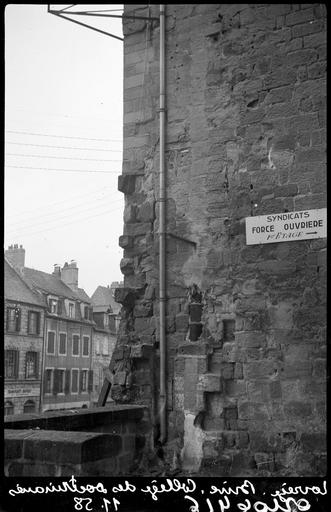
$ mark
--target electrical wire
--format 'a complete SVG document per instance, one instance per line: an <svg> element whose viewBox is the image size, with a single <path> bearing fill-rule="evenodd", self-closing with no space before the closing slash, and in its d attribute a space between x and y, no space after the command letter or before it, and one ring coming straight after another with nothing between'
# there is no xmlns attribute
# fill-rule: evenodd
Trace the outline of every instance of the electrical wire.
<svg viewBox="0 0 331 512"><path fill-rule="evenodd" d="M19 154L15 154L7 153L6 156L13 156L18 157L16 156L40 158L51 159L60 159L77 160L88 161L107 162L119 162L123 160L119 159L103 159L83 158L77 157L53 156L45 155Z"/></svg>
<svg viewBox="0 0 331 512"><path fill-rule="evenodd" d="M91 211L96 211L100 206L105 207L110 205L105 204L103 205L98 205L91 208L87 208L80 211L74 212L70 215L67 214L62 216L57 216L56 218L50 219L46 221L43 219L42 221L38 222L29 223L28 225L18 226L14 228L8 230L8 234L19 232L36 228L55 223L55 226L59 220L64 220L72 217L77 215L81 216L81 215ZM115 203L120 201L112 201Z"/></svg>
<svg viewBox="0 0 331 512"><path fill-rule="evenodd" d="M60 212L52 211L51 211L47 213L42 213L42 218L44 219L45 217L52 216L57 216L65 211L76 209L80 209L78 208L81 206L87 207L86 203L84 203L84 202L77 205L73 205L69 207L63 209L62 208ZM109 202L115 203L123 200L122 199L122 198L114 200L112 200L107 196L106 196L102 198L97 198L93 200L94 204L97 200L98 202L97 207L101 206L99 205L100 201L102 201L106 200ZM22 224L22 220L18 220L18 221L6 223L7 227L12 226L19 224L18 225ZM23 221L28 220L27 228L31 227L31 223L33 224L36 222L32 219L28 219L24 218ZM87 210L85 209L81 212L73 212L76 213L83 213ZM35 219L37 220L41 219L40 218L40 212L39 214L39 219ZM93 210L96 207L94 206ZM36 215L33 217L37 217ZM89 210L88 208L87 211Z"/></svg>
<svg viewBox="0 0 331 512"><path fill-rule="evenodd" d="M67 114L63 115L58 113L50 112L37 112L31 108L11 108L13 107L7 109L14 112L28 112L36 116L49 118L54 117L65 119L77 119L81 120L84 119L95 120L99 122L118 122L118 118L114 119L107 118L103 117L96 117L88 115L83 115L85 116L79 115L80 116ZM67 125L60 127L66 128L69 126Z"/></svg>
<svg viewBox="0 0 331 512"><path fill-rule="evenodd" d="M81 194L75 195L67 199L61 201L57 201L52 203L48 203L46 207L58 205L69 202L73 199L77 199L83 197L90 196L95 194L99 194L99 193L108 189L112 189L112 187L108 186L110 187L105 187L99 188L94 191L89 192L91 191ZM36 208L38 209L35 208L31 210L26 210L22 212L12 215L9 217L13 218L31 213L31 212L35 212L40 211L40 207Z"/></svg>
<svg viewBox="0 0 331 512"><path fill-rule="evenodd" d="M69 136L59 135L51 134L53 135L40 133L22 131L8 130L6 130L6 133L13 133L18 134L31 135L47 137L64 138L68 139L85 140L99 141L110 142L120 142L123 140L121 139L113 139L93 138L79 137Z"/></svg>
<svg viewBox="0 0 331 512"><path fill-rule="evenodd" d="M94 207L90 208L86 208L80 211L74 212L70 215L71 214L67 214L60 216L56 216L56 218L47 220L45 222L44 218L38 222L35 222L29 223L29 225L11 229L12 230L8 230L9 233L13 233L25 229L29 230L29 229L44 225L49 225L49 223L58 222L58 220L64 220L70 218L71 220L72 216L85 214L87 212L94 211L99 208L101 207L110 206L106 204L107 205L94 205ZM117 203L121 200L116 200L118 201L112 201L113 203L117 202Z"/></svg>
<svg viewBox="0 0 331 512"><path fill-rule="evenodd" d="M6 141L6 144L23 146L40 147L50 148L63 149L79 150L90 151L95 151L100 152L98 151L107 152L122 152L122 150L110 149L89 148L84 148L65 146L48 145L42 144L32 144L28 143L10 142Z"/></svg>
<svg viewBox="0 0 331 512"><path fill-rule="evenodd" d="M60 12L63 12L71 8L72 7L73 7L78 4L72 4L60 10Z"/></svg>
<svg viewBox="0 0 331 512"><path fill-rule="evenodd" d="M7 168L23 169L41 171L39 170L46 171L57 172L78 173L84 174L85 173L103 173L110 174L114 173L119 174L121 173L118 171L114 171L92 170L79 170L71 169L73 170L67 169L51 168L41 167L43 168L37 167L15 166L9 165L4 166Z"/></svg>
<svg viewBox="0 0 331 512"><path fill-rule="evenodd" d="M101 10L95 10L91 11L89 10L84 12L92 13L105 12L115 12L124 11L124 8L121 9L111 9L103 10L99 9ZM71 11L71 13L75 13L75 11Z"/></svg>
<svg viewBox="0 0 331 512"><path fill-rule="evenodd" d="M115 209L107 210L104 212L89 216L85 218L81 218L71 222L66 222L66 223L56 227L56 226L51 227L35 232L31 233L27 232L24 231L23 237L24 236L32 236L36 234L43 233L47 231L56 229L61 228L64 226L66 227L67 226L78 222L87 221L98 216L107 214L112 212L121 210L121 208L117 208ZM15 233L15 236L21 236L19 231ZM14 238L14 236L11 236L11 238Z"/></svg>

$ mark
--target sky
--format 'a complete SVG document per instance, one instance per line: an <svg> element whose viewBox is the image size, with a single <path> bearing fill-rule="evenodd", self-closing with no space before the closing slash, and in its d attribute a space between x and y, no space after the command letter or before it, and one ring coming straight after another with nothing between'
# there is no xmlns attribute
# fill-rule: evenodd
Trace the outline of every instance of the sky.
<svg viewBox="0 0 331 512"><path fill-rule="evenodd" d="M121 173L123 109L123 42L60 18L47 12L47 5L9 4L5 10L5 235L5 248L12 244L23 245L26 252L25 266L51 273L55 265L75 260L79 269L79 285L91 296L99 284L105 286L124 279L119 269L123 251L118 244L119 237L123 232L124 195L117 191L117 180ZM121 18L76 17L81 21L122 37ZM110 4L78 5L73 10L92 10L121 9L121 5ZM57 11L68 5L53 5Z"/></svg>

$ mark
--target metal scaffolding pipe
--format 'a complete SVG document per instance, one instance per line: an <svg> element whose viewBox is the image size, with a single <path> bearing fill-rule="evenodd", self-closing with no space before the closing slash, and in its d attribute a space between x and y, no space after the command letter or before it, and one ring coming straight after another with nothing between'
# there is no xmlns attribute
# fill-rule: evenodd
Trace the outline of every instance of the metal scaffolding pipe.
<svg viewBox="0 0 331 512"><path fill-rule="evenodd" d="M165 325L166 285L165 271L166 259L166 252L165 248L166 238L165 224L166 210L165 169L165 5L160 5L160 100L159 117L160 127L160 174L159 207L159 288L160 322L160 419L160 441L163 445L166 439L167 424L166 411L167 396L166 389L166 346Z"/></svg>

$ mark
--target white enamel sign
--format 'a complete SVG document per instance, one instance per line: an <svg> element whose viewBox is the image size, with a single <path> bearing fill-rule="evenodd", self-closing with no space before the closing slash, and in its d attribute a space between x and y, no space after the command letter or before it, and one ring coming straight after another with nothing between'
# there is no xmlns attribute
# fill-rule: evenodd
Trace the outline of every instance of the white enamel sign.
<svg viewBox="0 0 331 512"><path fill-rule="evenodd" d="M39 393L40 395L40 389L38 386L34 386L29 388L24 387L14 386L15 387L10 387L6 389L5 390L5 396L6 398L23 396L33 396L34 399Z"/></svg>
<svg viewBox="0 0 331 512"><path fill-rule="evenodd" d="M297 211L259 216L246 217L246 244L248 245L272 243L286 241L296 241L301 240L323 238L327 236L327 229L326 208L320 209Z"/></svg>

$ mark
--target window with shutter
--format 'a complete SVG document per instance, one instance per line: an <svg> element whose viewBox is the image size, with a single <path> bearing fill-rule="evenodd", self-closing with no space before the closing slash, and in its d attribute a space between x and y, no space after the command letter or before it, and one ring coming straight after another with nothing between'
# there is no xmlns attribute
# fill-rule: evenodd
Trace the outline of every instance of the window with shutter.
<svg viewBox="0 0 331 512"><path fill-rule="evenodd" d="M39 333L39 326L40 322L39 320L40 314L37 312L33 311L29 311L28 314L28 334L38 335Z"/></svg>
<svg viewBox="0 0 331 512"><path fill-rule="evenodd" d="M88 391L91 392L93 391L93 370L90 369L88 372Z"/></svg>
<svg viewBox="0 0 331 512"><path fill-rule="evenodd" d="M79 374L79 393L83 392L82 391L82 390L83 374L82 369Z"/></svg>
<svg viewBox="0 0 331 512"><path fill-rule="evenodd" d="M82 369L80 373L80 392L82 393L86 393L87 391L88 369Z"/></svg>
<svg viewBox="0 0 331 512"><path fill-rule="evenodd" d="M71 370L67 369L65 371L65 383L64 390L65 394L68 394L70 391L70 371Z"/></svg>
<svg viewBox="0 0 331 512"><path fill-rule="evenodd" d="M90 340L89 336L83 336L83 356L89 356L89 346Z"/></svg>
<svg viewBox="0 0 331 512"><path fill-rule="evenodd" d="M79 356L79 348L80 336L75 334L72 337L72 355L77 356Z"/></svg>
<svg viewBox="0 0 331 512"><path fill-rule="evenodd" d="M58 388L58 393L64 393L65 387L65 370L63 369L59 369Z"/></svg>
<svg viewBox="0 0 331 512"><path fill-rule="evenodd" d="M70 318L74 318L75 316L74 305L75 307L74 303L69 303L69 316Z"/></svg>
<svg viewBox="0 0 331 512"><path fill-rule="evenodd" d="M5 378L10 379L14 379L18 378L19 362L19 354L18 350L5 350Z"/></svg>
<svg viewBox="0 0 331 512"><path fill-rule="evenodd" d="M59 355L66 355L67 349L67 337L66 333L60 333L59 336L59 346L58 351L59 349Z"/></svg>
<svg viewBox="0 0 331 512"><path fill-rule="evenodd" d="M50 394L52 391L52 385L53 373L53 369L45 369L44 376L44 393Z"/></svg>
<svg viewBox="0 0 331 512"><path fill-rule="evenodd" d="M38 353L36 352L32 352L32 351L26 353L25 372L25 377L27 378L31 378L36 379L38 374Z"/></svg>
<svg viewBox="0 0 331 512"><path fill-rule="evenodd" d="M61 371L57 369L55 369L54 372L53 393L54 394L55 394L59 393L59 389L60 375Z"/></svg>
<svg viewBox="0 0 331 512"><path fill-rule="evenodd" d="M47 354L54 355L55 355L55 332L53 331L48 331L47 336Z"/></svg>
<svg viewBox="0 0 331 512"><path fill-rule="evenodd" d="M71 379L71 392L74 393L78 393L78 369L72 369L71 372L72 372Z"/></svg>

